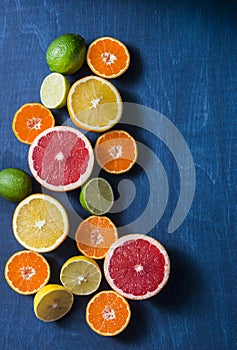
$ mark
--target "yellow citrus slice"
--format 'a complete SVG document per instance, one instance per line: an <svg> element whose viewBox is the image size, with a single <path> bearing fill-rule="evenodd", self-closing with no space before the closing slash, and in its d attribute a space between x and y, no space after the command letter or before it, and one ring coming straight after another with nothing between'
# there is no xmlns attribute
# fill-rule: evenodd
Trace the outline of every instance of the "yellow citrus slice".
<svg viewBox="0 0 237 350"><path fill-rule="evenodd" d="M68 94L67 103L69 114L74 124L83 129L90 131L100 132L108 130L120 120L122 115L122 102L121 97L116 87L108 81L102 78L95 76L87 76L75 82L70 89Z"/></svg>
<svg viewBox="0 0 237 350"><path fill-rule="evenodd" d="M97 263L93 259L83 256L74 256L65 262L61 269L60 275L60 279L65 288L66 288L76 295L87 295L92 293L96 291L100 284L102 276L101 271Z"/></svg>
<svg viewBox="0 0 237 350"><path fill-rule="evenodd" d="M91 329L97 333L104 336L113 336L118 334L122 332L127 326L130 320L131 316L131 312L130 307L127 301L124 297L120 295L117 292L108 290L97 293L89 302L86 309L86 320Z"/></svg>
<svg viewBox="0 0 237 350"><path fill-rule="evenodd" d="M20 294L28 295L36 293L39 289L47 283L50 277L50 268L47 260L40 254L32 251L24 250L14 253L8 260L5 267L5 277L8 284L13 290Z"/></svg>
<svg viewBox="0 0 237 350"><path fill-rule="evenodd" d="M87 62L90 68L95 74L100 76L104 78L110 79L115 78L121 75L128 69L130 62L130 55L128 50L126 46L120 41L114 38L108 37L101 37L92 42L89 47L87 53Z"/></svg>
<svg viewBox="0 0 237 350"><path fill-rule="evenodd" d="M19 203L15 210L12 223L14 236L21 245L27 249L38 252L48 252L53 250L61 244L68 235L69 227L68 217L66 211L62 205L62 204L52 197L44 194L33 194Z"/></svg>
<svg viewBox="0 0 237 350"><path fill-rule="evenodd" d="M72 306L74 299L73 294L61 285L53 284L48 284L40 289L36 294L34 298L34 310L36 317L43 321L48 322L56 321L61 318L69 312Z"/></svg>

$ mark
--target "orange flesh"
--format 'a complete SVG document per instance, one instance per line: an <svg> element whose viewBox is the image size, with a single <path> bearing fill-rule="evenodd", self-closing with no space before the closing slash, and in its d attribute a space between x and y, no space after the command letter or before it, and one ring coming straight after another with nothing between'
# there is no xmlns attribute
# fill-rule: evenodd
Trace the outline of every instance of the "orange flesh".
<svg viewBox="0 0 237 350"><path fill-rule="evenodd" d="M137 150L135 140L131 136L124 132L120 131L111 131L101 136L98 140L95 150L97 160L101 167L110 172L118 173L127 170L135 163L137 155Z"/></svg>
<svg viewBox="0 0 237 350"><path fill-rule="evenodd" d="M22 292L28 292L33 291L39 288L48 279L49 275L49 271L48 266L45 262L43 258L36 254L32 252L25 252L18 255L14 256L12 260L9 262L8 266L7 277L10 281L14 287Z"/></svg>
<svg viewBox="0 0 237 350"><path fill-rule="evenodd" d="M13 130L17 138L21 141L29 144L32 143L36 136L44 130L53 126L55 122L52 113L46 108L42 105L35 103L27 104L21 107L16 113L14 119L13 126Z"/></svg>
<svg viewBox="0 0 237 350"><path fill-rule="evenodd" d="M108 250L111 245L117 238L117 231L115 227L111 221L106 217L91 216L80 224L76 233L76 240L78 249L87 256L93 258L98 258L96 259L104 258Z"/></svg>
<svg viewBox="0 0 237 350"><path fill-rule="evenodd" d="M93 44L92 44L89 50L88 54L88 58L91 64L95 70L104 75L108 76L117 75L127 67L129 63L129 58L128 54L122 45L118 41L110 39L102 39Z"/></svg>
<svg viewBox="0 0 237 350"><path fill-rule="evenodd" d="M91 325L99 332L104 333L108 333L112 334L116 333L123 328L127 323L130 317L130 311L128 307L123 298L113 292L105 292L98 295L90 305L88 311L88 320Z"/></svg>

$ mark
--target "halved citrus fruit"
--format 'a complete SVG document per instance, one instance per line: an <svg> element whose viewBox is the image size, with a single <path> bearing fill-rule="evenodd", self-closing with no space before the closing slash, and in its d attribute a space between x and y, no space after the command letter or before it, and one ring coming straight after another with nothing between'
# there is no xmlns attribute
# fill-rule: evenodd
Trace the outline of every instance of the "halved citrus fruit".
<svg viewBox="0 0 237 350"><path fill-rule="evenodd" d="M122 237L112 244L105 258L104 267L105 276L112 289L113 289L125 297L131 299L140 300L149 298L157 294L164 287L168 280L170 271L170 261L167 253L164 247L156 240L148 236L141 234L131 234Z"/></svg>
<svg viewBox="0 0 237 350"><path fill-rule="evenodd" d="M45 322L50 322L55 321L61 318L69 312L73 304L74 298L72 293L64 287L60 285L56 284L48 284L41 288L36 294L34 298L34 310L36 317Z"/></svg>
<svg viewBox="0 0 237 350"><path fill-rule="evenodd" d="M94 76L87 76L75 82L70 89L68 94L67 103L69 114L74 124L83 129L90 131L101 132L109 129L119 121L122 115L122 101L119 93L116 87L108 81L102 78Z"/></svg>
<svg viewBox="0 0 237 350"><path fill-rule="evenodd" d="M52 109L58 109L62 108L66 106L67 99L67 95L70 88L70 83L66 77L59 73L54 72L46 76L43 81L41 85L40 94L41 101L45 107Z"/></svg>
<svg viewBox="0 0 237 350"><path fill-rule="evenodd" d="M38 135L43 131L54 126L55 122L54 116L48 108L39 103L28 103L20 107L15 114L12 124L12 128L14 133L18 140L26 144L31 144Z"/></svg>
<svg viewBox="0 0 237 350"><path fill-rule="evenodd" d="M32 251L24 250L14 253L9 259L6 264L5 269L5 277L7 282L11 288L15 291L20 294L28 295L36 293L39 289L47 283L50 277L50 268L47 260L40 254Z"/></svg>
<svg viewBox="0 0 237 350"><path fill-rule="evenodd" d="M103 336L114 336L122 332L127 326L130 320L131 316L131 312L130 307L126 299L114 291L106 290L98 293L90 300L86 308L86 320L91 329L97 333Z"/></svg>
<svg viewBox="0 0 237 350"><path fill-rule="evenodd" d="M89 177L92 171L94 163L94 156L92 147L87 137L78 130L71 127L63 126L57 126L44 131L34 141L30 147L28 158L30 170L38 182L43 186L54 191L65 191L72 190L82 185Z"/></svg>
<svg viewBox="0 0 237 350"><path fill-rule="evenodd" d="M96 74L104 78L109 78L107 79L115 78L121 75L128 69L130 62L130 55L128 50L126 46L120 41L114 38L108 37L101 37L91 43L88 49L87 54L87 62L91 70Z"/></svg>
<svg viewBox="0 0 237 350"><path fill-rule="evenodd" d="M114 196L112 188L108 181L102 178L92 178L83 186L80 195L80 202L84 209L91 214L102 215L108 212L111 208L114 202Z"/></svg>
<svg viewBox="0 0 237 350"><path fill-rule="evenodd" d="M21 245L27 249L42 253L51 251L55 249L64 241L68 234L69 228L68 216L62 204L53 197L43 194L32 194L18 204L14 212L12 223L14 236Z"/></svg>
<svg viewBox="0 0 237 350"><path fill-rule="evenodd" d="M108 218L104 216L91 216L81 222L77 229L75 237L77 246L80 251L85 255L91 258L98 259L103 259L105 256L110 246L117 240L118 236L117 229L112 221Z"/></svg>
<svg viewBox="0 0 237 350"><path fill-rule="evenodd" d="M60 276L61 283L69 290L73 293L77 295L88 295L96 291L99 287L101 280L102 276L101 271L97 263L92 259L85 256L74 256L65 262L61 269Z"/></svg>
<svg viewBox="0 0 237 350"><path fill-rule="evenodd" d="M99 165L106 171L110 173L117 174L123 173L129 171L135 163L137 159L137 147L136 142L132 136L128 132L121 130L113 130L103 134L97 139L95 147L95 153L96 159Z"/></svg>

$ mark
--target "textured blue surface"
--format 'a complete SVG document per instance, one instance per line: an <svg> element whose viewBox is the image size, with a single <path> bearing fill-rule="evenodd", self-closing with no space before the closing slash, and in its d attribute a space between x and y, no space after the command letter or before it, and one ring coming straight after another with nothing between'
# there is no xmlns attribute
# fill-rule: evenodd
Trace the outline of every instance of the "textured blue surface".
<svg viewBox="0 0 237 350"><path fill-rule="evenodd" d="M151 233L165 245L170 255L172 266L170 281L164 290L155 298L141 302L131 302L132 320L126 331L114 338L103 338L91 331L85 321L85 308L88 298L77 298L71 312L63 320L46 325L35 318L32 306L33 298L19 295L10 289L4 279L3 272L5 263L9 256L21 248L12 236L11 219L16 204L0 199L1 216L0 225L0 261L1 267L0 328L1 350L36 349L56 349L60 350L85 349L165 349L236 350L236 180L236 167L237 64L237 11L234 1L144 1L140 0L96 1L38 1L2 0L0 13L1 135L0 167L18 167L29 171L27 163L28 146L19 143L12 133L11 124L15 112L22 104L33 101L39 102L39 88L44 77L49 73L45 58L46 48L55 37L68 32L81 34L89 43L97 37L107 35L116 37L126 43L131 53L131 66L125 74L114 82L121 92L124 101L139 103L159 111L169 118L182 133L191 150L196 168L196 191L192 207L184 223L172 234L167 234L167 226L178 197L179 178L175 164L159 140L149 137L141 130L133 129L133 135L156 152L165 167L170 186L170 193L168 206L163 217ZM58 274L61 264L69 257L77 253L74 242L69 238L56 251L46 254L53 270L51 282L59 282ZM142 199L147 187L146 179L141 181L138 171L133 171L130 176L138 187L138 198L131 208L135 212L142 211ZM67 111L55 112L58 125L68 118ZM91 73L86 66L72 78L72 80ZM39 192L40 188L35 182L33 190ZM107 288L105 282L100 289Z"/></svg>

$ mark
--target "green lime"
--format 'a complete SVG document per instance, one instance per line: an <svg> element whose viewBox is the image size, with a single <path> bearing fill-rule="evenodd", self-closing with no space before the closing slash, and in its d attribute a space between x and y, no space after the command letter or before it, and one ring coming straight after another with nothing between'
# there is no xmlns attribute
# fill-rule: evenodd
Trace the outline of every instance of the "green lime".
<svg viewBox="0 0 237 350"><path fill-rule="evenodd" d="M50 70L56 72L69 75L73 74L82 67L85 61L86 50L86 46L85 41L80 35L76 34L65 34L52 41L47 50L46 55L46 60Z"/></svg>
<svg viewBox="0 0 237 350"><path fill-rule="evenodd" d="M7 200L15 202L19 202L20 201L32 193L32 182L31 178L27 173L22 170L14 168L5 168L7 169L3 169L0 173L0 196Z"/></svg>
<svg viewBox="0 0 237 350"><path fill-rule="evenodd" d="M84 209L90 213L96 215L102 215L108 212L111 208L114 202L114 198L113 191L109 183L105 179L101 178L93 178L86 183L82 188L80 195L80 202Z"/></svg>
<svg viewBox="0 0 237 350"><path fill-rule="evenodd" d="M67 99L68 92L70 88L70 83L62 74L58 73L51 73L43 80L40 91L40 95L42 104L47 108L52 109L59 109L65 107Z"/></svg>

